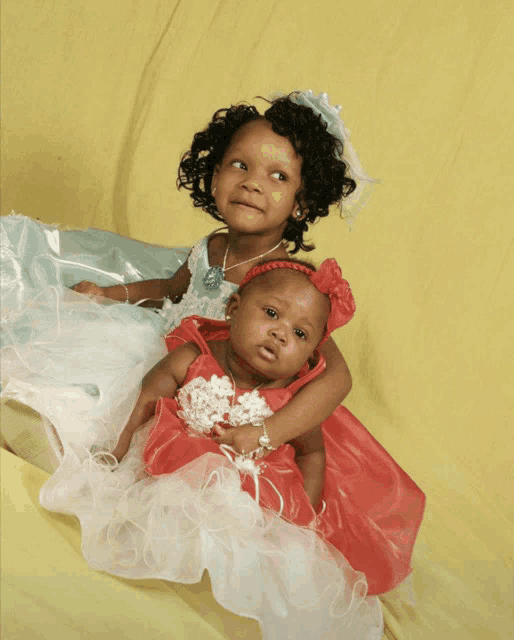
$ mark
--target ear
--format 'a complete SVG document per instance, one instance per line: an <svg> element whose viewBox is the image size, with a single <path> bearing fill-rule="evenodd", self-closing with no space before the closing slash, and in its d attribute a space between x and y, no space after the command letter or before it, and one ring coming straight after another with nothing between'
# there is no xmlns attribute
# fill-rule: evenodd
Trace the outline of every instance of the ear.
<svg viewBox="0 0 514 640"><path fill-rule="evenodd" d="M226 315L230 318L226 321L229 321L237 311L240 305L241 301L241 296L237 293L233 293L230 297L227 303L226 308Z"/></svg>
<svg viewBox="0 0 514 640"><path fill-rule="evenodd" d="M212 190L212 189L216 188L217 184L220 166L218 165L217 164L214 168L213 174L211 182L211 192Z"/></svg>
<svg viewBox="0 0 514 640"><path fill-rule="evenodd" d="M299 189L296 195L295 199L295 203L290 218L295 221L299 221L305 219L309 211L305 201ZM300 216L297 216L298 212L300 212Z"/></svg>
<svg viewBox="0 0 514 640"><path fill-rule="evenodd" d="M297 203L296 203L293 209L293 211L290 217L294 221L299 221L305 219L305 218L308 214L308 210L306 207L302 207ZM300 213L300 215L297 214Z"/></svg>

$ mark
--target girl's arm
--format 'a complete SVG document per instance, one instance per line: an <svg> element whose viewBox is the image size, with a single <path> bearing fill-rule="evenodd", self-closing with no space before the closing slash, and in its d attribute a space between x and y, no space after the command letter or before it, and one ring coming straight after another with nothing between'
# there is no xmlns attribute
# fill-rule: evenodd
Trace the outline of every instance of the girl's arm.
<svg viewBox="0 0 514 640"><path fill-rule="evenodd" d="M177 389L182 383L187 373L188 368L200 353L194 345L188 343L175 349L168 354L148 372L143 379L141 391L133 411L121 434L116 447L112 453L119 461L123 458L129 447L133 434L154 415L157 402L160 397L173 397Z"/></svg>
<svg viewBox="0 0 514 640"><path fill-rule="evenodd" d="M351 390L352 383L350 371L342 355L333 339L329 338L325 344L320 349L326 361L326 369L313 380L300 389L284 407L266 420L267 429L273 446L277 446L290 441L308 432L328 418L343 401Z"/></svg>
<svg viewBox="0 0 514 640"><path fill-rule="evenodd" d="M177 297L182 296L187 290L190 281L191 275L186 262L168 279L156 279L130 283L126 285L116 285L105 287L100 287L89 281L83 281L72 287L75 291L86 294L106 297L118 301L123 302L127 302L127 290L128 292L128 302L135 303L140 300L149 299L140 306L144 306L161 307L163 298L167 297L172 300Z"/></svg>
<svg viewBox="0 0 514 640"><path fill-rule="evenodd" d="M351 375L344 359L333 339L329 338L325 344L321 347L321 351L326 360L327 367L323 372L297 392L291 400L281 409L265 421L272 446L277 447L307 433L328 418L341 403L348 394L352 386ZM243 448L247 453L258 447L258 439L262 434L262 428L249 425L235 429L230 429L224 434L216 439L218 443L232 445L240 454Z"/></svg>

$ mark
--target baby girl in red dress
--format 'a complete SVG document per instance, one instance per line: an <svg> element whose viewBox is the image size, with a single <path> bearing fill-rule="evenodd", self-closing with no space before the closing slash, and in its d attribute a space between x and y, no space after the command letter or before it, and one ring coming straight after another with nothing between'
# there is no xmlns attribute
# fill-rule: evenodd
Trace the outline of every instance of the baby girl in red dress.
<svg viewBox="0 0 514 640"><path fill-rule="evenodd" d="M354 568L365 573L370 595L391 590L410 573L410 558L424 508L424 494L351 413L342 406L316 429L299 437L285 429L280 434L268 433L265 420L287 403L298 390L324 370L325 363L317 348L332 332L350 320L355 309L352 293L335 260L326 260L317 272L310 264L290 260L264 262L249 270L239 289L228 301L226 322L189 317L166 338L170 353L146 375L138 401L113 453L120 461L128 450L134 432L155 415L154 424L143 452L146 469L151 476L169 475L208 452L226 455L241 472L241 488L251 494L262 508L272 510L294 524L315 529L321 537L338 548Z"/></svg>

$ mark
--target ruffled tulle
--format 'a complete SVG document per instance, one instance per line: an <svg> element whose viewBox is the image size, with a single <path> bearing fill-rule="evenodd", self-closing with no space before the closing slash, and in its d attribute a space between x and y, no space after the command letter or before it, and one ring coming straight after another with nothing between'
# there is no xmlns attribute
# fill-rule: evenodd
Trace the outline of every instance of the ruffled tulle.
<svg viewBox="0 0 514 640"><path fill-rule="evenodd" d="M363 573L354 570L336 549L322 542L313 529L299 527L260 507L242 487L239 471L226 457L211 453L203 455L172 474L158 477L148 477L140 460L150 425L137 434L129 453L119 465L99 452L92 456L85 448L72 447L58 470L44 486L40 498L44 508L77 515L81 523L84 557L93 568L129 578L158 578L185 583L199 582L206 569L210 574L214 597L229 611L258 620L266 639L309 638L380 639L382 632L381 610L377 597L366 597L367 584Z"/></svg>

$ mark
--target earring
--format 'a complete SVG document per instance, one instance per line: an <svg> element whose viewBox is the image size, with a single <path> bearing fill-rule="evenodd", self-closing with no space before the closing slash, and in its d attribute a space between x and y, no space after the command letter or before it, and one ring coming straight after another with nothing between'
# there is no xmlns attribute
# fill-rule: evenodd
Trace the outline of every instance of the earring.
<svg viewBox="0 0 514 640"><path fill-rule="evenodd" d="M229 320L230 322L231 316L227 314L225 317L225 319L228 323Z"/></svg>
<svg viewBox="0 0 514 640"><path fill-rule="evenodd" d="M298 209L296 213L296 218L300 218L302 214L300 209Z"/></svg>

